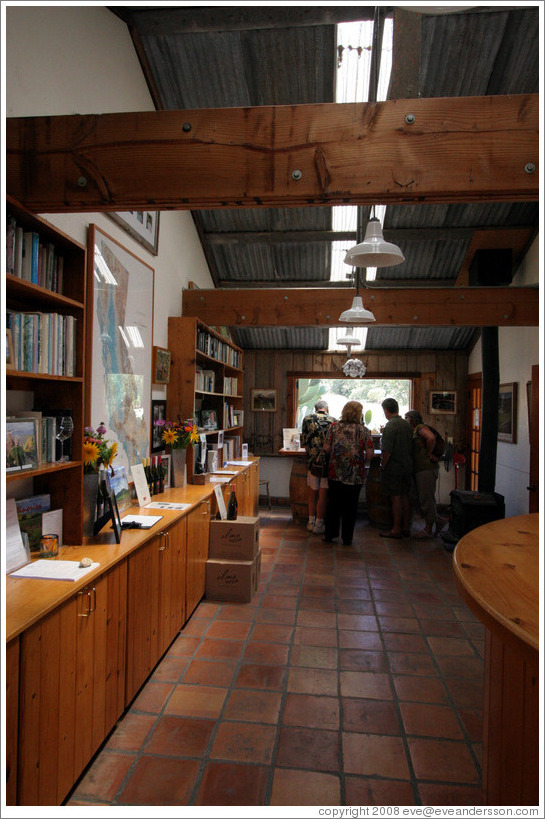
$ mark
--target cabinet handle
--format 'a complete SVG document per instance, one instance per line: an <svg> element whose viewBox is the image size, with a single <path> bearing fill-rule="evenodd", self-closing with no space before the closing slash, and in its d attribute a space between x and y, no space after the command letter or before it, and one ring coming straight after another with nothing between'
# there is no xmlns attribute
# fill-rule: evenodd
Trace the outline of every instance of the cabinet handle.
<svg viewBox="0 0 545 819"><path fill-rule="evenodd" d="M94 592L94 608L92 607L91 600L91 590L83 591L78 592L78 596L87 597L88 603L88 608L77 614L80 617L88 617L92 612L96 610L96 591L93 587L92 591ZM83 609L83 602L82 607Z"/></svg>
<svg viewBox="0 0 545 819"><path fill-rule="evenodd" d="M159 547L159 551L163 551L167 549L168 545L168 532L161 532L160 535L161 536L165 538L165 543L164 545Z"/></svg>
<svg viewBox="0 0 545 819"><path fill-rule="evenodd" d="M209 511L209 501L204 501L202 505L203 505L203 513L202 511L203 516L204 516L208 515Z"/></svg>

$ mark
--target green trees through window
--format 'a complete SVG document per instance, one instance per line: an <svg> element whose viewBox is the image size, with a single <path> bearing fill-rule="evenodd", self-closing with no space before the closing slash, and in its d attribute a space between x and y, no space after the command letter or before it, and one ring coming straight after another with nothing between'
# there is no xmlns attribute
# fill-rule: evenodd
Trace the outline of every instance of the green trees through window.
<svg viewBox="0 0 545 819"><path fill-rule="evenodd" d="M340 417L343 406L347 401L356 400L362 402L365 424L377 434L386 421L381 404L386 397L393 397L398 401L402 418L409 408L411 381L407 379L338 379L330 378L320 379L298 378L298 389L297 427L301 429L303 417L313 411L315 403L321 399L328 401L330 414L336 418Z"/></svg>

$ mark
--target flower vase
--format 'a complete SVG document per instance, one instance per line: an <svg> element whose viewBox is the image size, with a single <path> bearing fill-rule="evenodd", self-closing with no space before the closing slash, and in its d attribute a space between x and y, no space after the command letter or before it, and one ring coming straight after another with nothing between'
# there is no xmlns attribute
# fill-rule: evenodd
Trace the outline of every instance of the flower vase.
<svg viewBox="0 0 545 819"><path fill-rule="evenodd" d="M99 477L98 473L89 473L83 475L83 505L82 509L83 517L83 537L93 537L93 529L96 517L98 488L99 482Z"/></svg>
<svg viewBox="0 0 545 819"><path fill-rule="evenodd" d="M187 484L186 466L186 449L178 448L174 448L171 453L172 457L172 470L171 483L173 487L180 488Z"/></svg>

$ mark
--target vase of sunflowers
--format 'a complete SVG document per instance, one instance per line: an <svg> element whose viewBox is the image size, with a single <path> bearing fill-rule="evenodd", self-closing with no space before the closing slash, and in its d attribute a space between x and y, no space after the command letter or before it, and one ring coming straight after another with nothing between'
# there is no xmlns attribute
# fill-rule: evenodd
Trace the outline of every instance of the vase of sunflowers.
<svg viewBox="0 0 545 819"><path fill-rule="evenodd" d="M196 425L193 420L181 420L179 415L177 421L172 421L160 419L154 423L162 430L161 438L166 447L170 448L171 453L172 469L171 482L174 487L178 488L184 486L187 482L186 461L187 449L191 444L195 443L199 440L199 436Z"/></svg>
<svg viewBox="0 0 545 819"><path fill-rule="evenodd" d="M97 500L99 485L99 473L101 469L108 468L112 469L112 463L117 454L117 442L111 442L105 438L107 430L102 421L96 430L91 427L86 427L84 431L83 454L84 469L83 496L83 536L92 536L94 523L96 518Z"/></svg>

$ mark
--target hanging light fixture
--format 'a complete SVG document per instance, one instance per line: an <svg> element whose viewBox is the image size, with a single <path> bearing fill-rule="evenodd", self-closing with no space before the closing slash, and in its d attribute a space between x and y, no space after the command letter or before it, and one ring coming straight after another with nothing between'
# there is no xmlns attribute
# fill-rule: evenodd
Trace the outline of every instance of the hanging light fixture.
<svg viewBox="0 0 545 819"><path fill-rule="evenodd" d="M358 337L353 334L353 327L346 327L346 335L336 339L336 343L341 346L346 346L347 350L347 354L348 358L350 358L352 347L356 347L361 345L361 341Z"/></svg>
<svg viewBox="0 0 545 819"><path fill-rule="evenodd" d="M356 286L356 294L353 299L351 308L342 312L339 318L339 321L348 323L352 325L357 324L368 324L376 321L374 314L370 311L364 308L362 298L359 294L359 271L355 270Z"/></svg>
<svg viewBox="0 0 545 819"><path fill-rule="evenodd" d="M344 261L348 264L357 267L390 267L401 263L406 259L398 246L384 240L380 220L373 215L367 225L364 240L347 251Z"/></svg>

